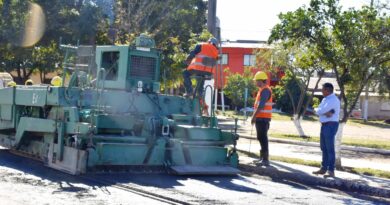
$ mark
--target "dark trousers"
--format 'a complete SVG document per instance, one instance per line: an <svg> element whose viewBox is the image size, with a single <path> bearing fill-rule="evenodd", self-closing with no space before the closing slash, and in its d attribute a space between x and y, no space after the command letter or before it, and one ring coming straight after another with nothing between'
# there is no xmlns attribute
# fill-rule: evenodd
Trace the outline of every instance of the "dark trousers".
<svg viewBox="0 0 390 205"><path fill-rule="evenodd" d="M203 71L193 70L187 70L187 69L183 71L184 86L186 91L186 93L191 95L193 94L193 90L191 81L190 77L193 75L197 76L197 89L196 91L200 98L203 94L204 80L205 75L207 77L211 75L211 73Z"/></svg>
<svg viewBox="0 0 390 205"><path fill-rule="evenodd" d="M260 119L256 119L256 124L255 122L257 134L257 139L258 139L261 146L260 154L263 156L266 155L268 156L269 151L268 146L268 132L270 124L270 120L266 119L264 119L258 118Z"/></svg>
<svg viewBox="0 0 390 205"><path fill-rule="evenodd" d="M320 139L320 146L322 153L322 161L321 165L324 170L334 171L335 167L335 136L337 132L339 124L338 122L330 122L322 124L321 128Z"/></svg>

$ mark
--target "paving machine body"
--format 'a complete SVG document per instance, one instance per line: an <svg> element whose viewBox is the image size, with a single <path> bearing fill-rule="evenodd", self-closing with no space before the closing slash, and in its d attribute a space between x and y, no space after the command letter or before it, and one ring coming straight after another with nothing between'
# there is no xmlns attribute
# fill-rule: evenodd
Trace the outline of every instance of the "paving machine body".
<svg viewBox="0 0 390 205"><path fill-rule="evenodd" d="M9 149L13 152L41 160L47 166L72 174L80 174L97 170L105 170L145 168L162 168L170 170L177 174L237 174L238 158L235 147L238 135L230 131L223 131L217 127L217 120L215 116L203 116L198 98L192 99L177 96L160 94L160 53L154 47L154 40L141 35L133 46L62 46L65 56L63 79L64 85L59 86L45 85L19 86L0 89L0 145Z"/></svg>

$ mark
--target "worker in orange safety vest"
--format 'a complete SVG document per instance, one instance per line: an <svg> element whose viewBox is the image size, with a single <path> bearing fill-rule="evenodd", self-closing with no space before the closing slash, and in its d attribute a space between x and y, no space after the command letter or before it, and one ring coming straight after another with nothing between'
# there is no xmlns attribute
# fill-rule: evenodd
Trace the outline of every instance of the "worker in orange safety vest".
<svg viewBox="0 0 390 205"><path fill-rule="evenodd" d="M198 82L197 91L199 97L202 97L203 93L204 81L204 77L211 76L214 68L216 65L218 57L218 42L216 38L209 38L208 43L204 43L196 45L195 49L191 52L187 58L186 63L188 65L187 69L183 72L184 84L186 92L184 96L189 96L193 94L193 90L191 81L190 76L195 75L199 77L200 82Z"/></svg>
<svg viewBox="0 0 390 205"><path fill-rule="evenodd" d="M251 120L251 125L255 124L257 133L257 138L261 146L259 163L260 165L269 166L269 160L268 137L268 132L272 115L272 91L267 84L268 75L262 71L258 71L255 75L253 80L256 82L256 86L259 87L255 101L254 106L254 111Z"/></svg>

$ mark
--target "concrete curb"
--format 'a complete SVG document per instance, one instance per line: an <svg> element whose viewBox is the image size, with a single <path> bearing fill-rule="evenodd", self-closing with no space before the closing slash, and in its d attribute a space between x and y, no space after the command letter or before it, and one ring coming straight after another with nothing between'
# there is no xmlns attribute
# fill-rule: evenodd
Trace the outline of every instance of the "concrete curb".
<svg viewBox="0 0 390 205"><path fill-rule="evenodd" d="M352 191L362 193L367 195L388 198L390 198L390 189L387 189L370 186L361 181L357 180L345 179L338 178L332 179L326 179L305 173L306 172L291 172L283 171L270 167L265 168L263 167L258 167L247 164L240 164L240 169L246 172L256 173L257 174L270 177L274 181L282 181L288 180L309 185L315 186L319 185L344 191ZM271 166L274 162L271 162Z"/></svg>
<svg viewBox="0 0 390 205"><path fill-rule="evenodd" d="M341 147L342 150L346 150L358 152L367 153L379 154L387 156L390 156L390 150L378 149L362 147L353 146L343 145ZM320 145L319 143L313 142L303 142L294 140L290 140L275 138L269 137L269 141L272 142L288 144L291 144L305 146L319 147ZM240 138L255 140L257 139L253 137L248 136L250 135L245 135L239 134Z"/></svg>

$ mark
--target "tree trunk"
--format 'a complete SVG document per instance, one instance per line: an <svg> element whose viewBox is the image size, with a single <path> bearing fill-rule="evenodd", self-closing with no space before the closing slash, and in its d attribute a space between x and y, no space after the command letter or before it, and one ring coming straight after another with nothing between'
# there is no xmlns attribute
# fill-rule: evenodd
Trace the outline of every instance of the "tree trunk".
<svg viewBox="0 0 390 205"><path fill-rule="evenodd" d="M341 145L343 133L343 130L346 123L345 122L341 122L339 125L337 133L335 137L335 145L336 159L335 166L337 170L342 170L341 155Z"/></svg>
<svg viewBox="0 0 390 205"><path fill-rule="evenodd" d="M294 114L293 117L293 122L298 132L299 136L303 138L307 138L309 136L306 136L303 129L301 125L302 117L302 115L300 118L298 114Z"/></svg>
<svg viewBox="0 0 390 205"><path fill-rule="evenodd" d="M40 73L40 78L41 84L44 83L45 75L45 74L42 70Z"/></svg>

